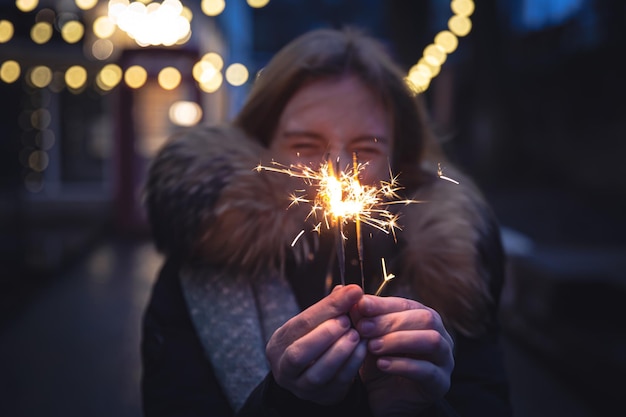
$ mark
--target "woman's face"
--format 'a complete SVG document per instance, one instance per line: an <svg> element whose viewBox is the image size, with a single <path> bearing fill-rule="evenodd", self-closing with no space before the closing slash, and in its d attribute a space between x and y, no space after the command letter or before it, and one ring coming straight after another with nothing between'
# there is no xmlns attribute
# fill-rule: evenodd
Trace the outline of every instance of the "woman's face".
<svg viewBox="0 0 626 417"><path fill-rule="evenodd" d="M303 164L316 166L329 157L331 161L339 160L339 167L343 170L352 166L353 154L357 154L358 162L367 164L361 174L362 183L373 184L381 180L389 180L389 168L392 146L392 136L391 117L382 105L356 77L344 77L339 79L319 80L306 85L296 92L287 103L279 120L277 128L270 144L271 156L278 162L284 164Z"/></svg>

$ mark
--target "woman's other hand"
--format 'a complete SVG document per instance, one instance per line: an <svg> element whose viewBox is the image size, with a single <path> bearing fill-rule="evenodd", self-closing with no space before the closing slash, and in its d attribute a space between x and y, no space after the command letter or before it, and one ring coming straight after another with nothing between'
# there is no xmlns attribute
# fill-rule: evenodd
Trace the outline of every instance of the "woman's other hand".
<svg viewBox="0 0 626 417"><path fill-rule="evenodd" d="M367 346L368 354L360 373L368 393L370 405L374 416L395 415L415 415L445 395L450 386L450 378L454 365L453 350L454 342L444 326L441 317L436 311L413 300L396 297L381 297L366 295L361 298L352 311L352 315L362 339L368 339Z"/></svg>

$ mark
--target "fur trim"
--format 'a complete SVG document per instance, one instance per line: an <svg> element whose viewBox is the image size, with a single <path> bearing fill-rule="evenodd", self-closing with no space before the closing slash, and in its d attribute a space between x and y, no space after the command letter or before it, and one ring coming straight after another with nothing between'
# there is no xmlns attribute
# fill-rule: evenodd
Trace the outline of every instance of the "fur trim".
<svg viewBox="0 0 626 417"><path fill-rule="evenodd" d="M157 248L166 253L195 258L247 271L279 267L284 261L289 244L302 228L306 214L296 207L289 208L289 184L292 180L286 175L255 170L264 158L265 148L250 139L240 130L231 126L205 126L190 130L174 138L159 152L150 169L145 195L146 206ZM307 240L293 254L299 259L311 250Z"/></svg>
<svg viewBox="0 0 626 417"><path fill-rule="evenodd" d="M265 155L266 149L233 127L213 127L196 128L173 140L161 150L151 167L146 192L146 204L157 247L163 251L216 263L238 272L253 273L263 269L279 269L288 256L295 256L296 260L308 257L316 250L316 242L305 240L315 238L316 233L307 233L294 248L291 241L303 229L308 210L303 207L290 206L289 194L303 186L302 181L279 173L255 170L260 162L269 163ZM446 173L460 181L459 185L437 178L435 167L422 167L432 180L425 182L412 197L425 202L402 207L400 239L404 242L397 275L409 278L392 285L399 290L408 283L410 288L401 292L435 309L441 314L449 329L470 336L483 332L493 301L490 289L490 274L483 259L484 237L493 233L488 207L471 180L454 171Z"/></svg>
<svg viewBox="0 0 626 417"><path fill-rule="evenodd" d="M489 286L489 276L481 260L479 241L487 229L485 202L472 182L458 172L446 173L460 182L457 184L438 178L432 169L425 169L432 172L432 180L424 185L414 194L414 198L424 203L406 206L403 210L401 238L405 241L402 257L402 276L410 277L411 293L420 301L438 311L449 327L467 336L481 334L487 321L489 306L493 301Z"/></svg>

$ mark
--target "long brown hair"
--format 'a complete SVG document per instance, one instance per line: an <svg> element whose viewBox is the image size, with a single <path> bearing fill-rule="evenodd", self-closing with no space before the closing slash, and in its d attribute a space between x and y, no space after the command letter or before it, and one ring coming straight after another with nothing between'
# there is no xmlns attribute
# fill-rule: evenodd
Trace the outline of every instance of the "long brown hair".
<svg viewBox="0 0 626 417"><path fill-rule="evenodd" d="M341 30L329 29L317 29L304 34L292 41L280 50L260 73L243 107L233 122L267 147L272 138L281 114L289 100L305 83L318 79L355 75L379 98L392 117L393 135L393 150L391 166L395 174L402 174L405 186L416 185L419 181L419 164L426 145L434 140L428 127L426 113L421 98L416 96L404 80L404 74L397 64L393 62L384 45L379 41L354 28L346 28Z"/></svg>

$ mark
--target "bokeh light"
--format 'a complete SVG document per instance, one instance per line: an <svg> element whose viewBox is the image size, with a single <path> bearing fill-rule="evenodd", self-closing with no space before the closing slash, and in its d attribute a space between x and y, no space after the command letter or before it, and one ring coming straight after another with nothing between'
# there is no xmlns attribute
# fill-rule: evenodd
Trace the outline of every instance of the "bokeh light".
<svg viewBox="0 0 626 417"><path fill-rule="evenodd" d="M475 9L475 5L473 0L453 0L451 3L451 10L457 15L467 17L471 16Z"/></svg>
<svg viewBox="0 0 626 417"><path fill-rule="evenodd" d="M471 20L467 17L458 15L454 15L456 16L451 17L448 22L448 26L451 32L457 36L462 37L467 35L471 31L472 25Z"/></svg>
<svg viewBox="0 0 626 417"><path fill-rule="evenodd" d="M98 39L91 45L91 52L94 58L102 61L108 59L112 55L114 50L114 46L113 42L108 39Z"/></svg>
<svg viewBox="0 0 626 417"><path fill-rule="evenodd" d="M12 22L2 19L4 20L0 20L0 43L5 43L11 40L14 34L14 26Z"/></svg>
<svg viewBox="0 0 626 417"><path fill-rule="evenodd" d="M160 86L164 89L168 90L172 90L176 88L180 85L182 78L181 73L176 68L172 67L166 67L161 70L158 75L158 82Z"/></svg>
<svg viewBox="0 0 626 417"><path fill-rule="evenodd" d="M435 44L442 48L445 53L449 54L453 52L457 49L458 45L458 39L452 32L448 31L440 31L436 36L434 40Z"/></svg>
<svg viewBox="0 0 626 417"><path fill-rule="evenodd" d="M249 77L249 72L246 67L242 64L238 63L232 63L227 69L225 73L226 78L227 82L234 86L240 86L246 83Z"/></svg>
<svg viewBox="0 0 626 417"><path fill-rule="evenodd" d="M466 36L472 30L472 23L469 17L474 11L475 6L473 0L451 0L450 5L453 15L448 21L448 30L442 30L435 36L434 43L430 44L424 49L422 57L417 64L410 68L405 80L410 88L417 94L423 92L429 87L431 80L439 74L442 66L446 60L448 55L455 51L458 47L459 42L458 37Z"/></svg>
<svg viewBox="0 0 626 417"><path fill-rule="evenodd" d="M438 65L442 65L447 59L447 55L443 49L439 46L435 44L429 44L425 49L423 55L425 60L429 63L434 66Z"/></svg>
<svg viewBox="0 0 626 417"><path fill-rule="evenodd" d="M222 13L226 5L224 0L202 0L201 4L201 8L203 12L208 16L216 16Z"/></svg>
<svg viewBox="0 0 626 417"><path fill-rule="evenodd" d="M170 106L169 113L169 118L172 123L181 126L194 126L202 119L202 109L197 103L190 101L177 101Z"/></svg>
<svg viewBox="0 0 626 417"><path fill-rule="evenodd" d="M53 131L48 129L43 129L36 133L35 139L35 143L40 149L45 150L50 150L54 146L55 142L55 136Z"/></svg>
<svg viewBox="0 0 626 417"><path fill-rule="evenodd" d="M75 0L75 2L76 6L82 10L89 10L96 6L98 2L98 0Z"/></svg>
<svg viewBox="0 0 626 417"><path fill-rule="evenodd" d="M87 72L83 66L76 65L67 69L65 73L65 82L68 87L73 90L78 90L85 86L87 79Z"/></svg>
<svg viewBox="0 0 626 417"><path fill-rule="evenodd" d="M40 150L36 150L31 153L28 158L28 165L33 171L38 172L42 172L48 167L49 163L49 157L46 151Z"/></svg>
<svg viewBox="0 0 626 417"><path fill-rule="evenodd" d="M20 64L13 60L8 60L3 63L0 67L0 79L4 82L9 84L15 82L19 78L21 71Z"/></svg>
<svg viewBox="0 0 626 417"><path fill-rule="evenodd" d="M171 46L184 39L189 38L191 28L190 22L186 17L188 13L184 14L184 8L180 0L165 0L161 3L152 2L147 5L139 1L132 2L116 0L109 2L108 16L118 27L129 35L139 46L160 45Z"/></svg>
<svg viewBox="0 0 626 417"><path fill-rule="evenodd" d="M127 85L132 88L136 89L142 87L146 83L147 79L147 71L142 67L138 65L133 65L126 70L124 76L124 80Z"/></svg>
<svg viewBox="0 0 626 417"><path fill-rule="evenodd" d="M114 88L121 82L123 75L123 71L118 65L114 64L107 64L101 69L96 78L96 83L101 90L108 91Z"/></svg>
<svg viewBox="0 0 626 417"><path fill-rule="evenodd" d="M207 93L213 93L219 89L223 82L223 77L222 73L218 71L208 80L204 82L199 82L199 86L201 90Z"/></svg>
<svg viewBox="0 0 626 417"><path fill-rule="evenodd" d="M79 42L82 38L84 34L84 27L82 23L76 20L71 20L64 24L61 30L61 34L64 40L68 43L73 44Z"/></svg>
<svg viewBox="0 0 626 417"><path fill-rule="evenodd" d="M264 7L268 4L270 0L247 0L247 4L251 7L256 8L260 8Z"/></svg>
<svg viewBox="0 0 626 417"><path fill-rule="evenodd" d="M42 65L43 66L37 66L33 68L30 72L29 77L30 83L34 86L39 88L43 88L48 86L52 80L52 72L50 68Z"/></svg>
<svg viewBox="0 0 626 417"><path fill-rule="evenodd" d="M29 12L33 10L38 6L39 2L38 0L16 0L15 4L18 9L23 12Z"/></svg>
<svg viewBox="0 0 626 417"><path fill-rule="evenodd" d="M107 16L100 16L95 19L92 26L94 35L99 38L104 39L111 37L114 33L116 29L115 22Z"/></svg>
<svg viewBox="0 0 626 417"><path fill-rule="evenodd" d="M53 26L48 22L43 21L41 22L37 22L31 29L30 36L33 41L38 44L43 44L49 41L52 36L53 32Z"/></svg>
<svg viewBox="0 0 626 417"><path fill-rule="evenodd" d="M50 126L52 119L50 112L46 108L42 108L35 110L31 113L30 118L30 123L32 127L39 130L46 129Z"/></svg>

